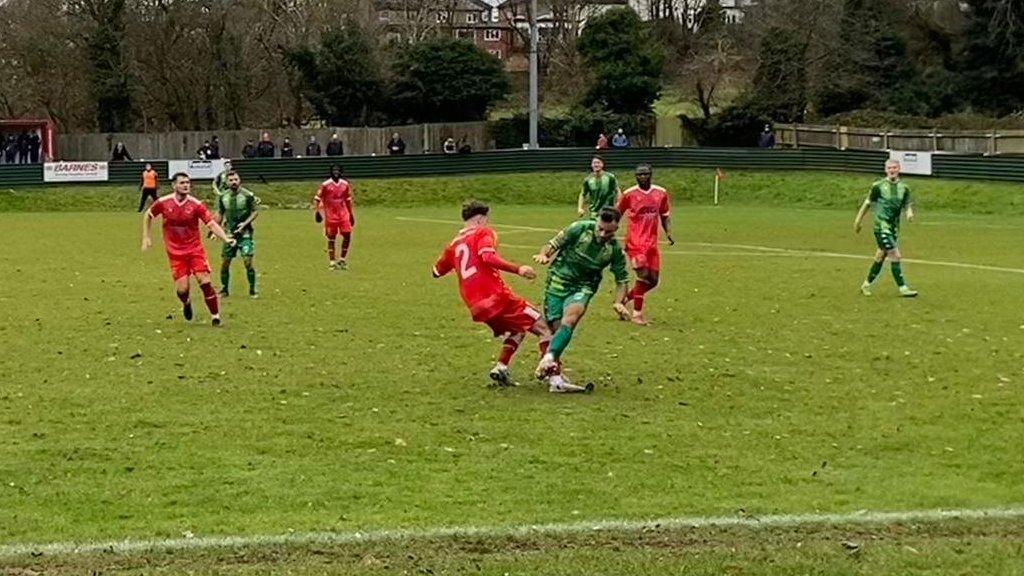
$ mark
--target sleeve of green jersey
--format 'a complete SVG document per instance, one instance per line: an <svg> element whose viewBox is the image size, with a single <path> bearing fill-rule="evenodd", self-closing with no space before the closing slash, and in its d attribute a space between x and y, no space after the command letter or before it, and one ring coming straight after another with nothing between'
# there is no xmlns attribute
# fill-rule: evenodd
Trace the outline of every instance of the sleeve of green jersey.
<svg viewBox="0 0 1024 576"><path fill-rule="evenodd" d="M580 221L572 224L560 232L553 238L549 241L549 245L557 250L561 250L564 246L576 243L579 239L588 221Z"/></svg>
<svg viewBox="0 0 1024 576"><path fill-rule="evenodd" d="M912 202L911 191L909 187L906 187L904 196L903 201L903 207L909 206Z"/></svg>
<svg viewBox="0 0 1024 576"><path fill-rule="evenodd" d="M627 260L621 246L616 245L615 249L613 253L610 268L617 284L628 284L629 280L629 276L627 268Z"/></svg>
<svg viewBox="0 0 1024 576"><path fill-rule="evenodd" d="M582 189L581 193L584 199L589 200L590 195L589 193L588 180L585 178L582 183Z"/></svg>
<svg viewBox="0 0 1024 576"><path fill-rule="evenodd" d="M874 183L869 192L868 200L873 203L879 201L881 194L880 187L878 183Z"/></svg>

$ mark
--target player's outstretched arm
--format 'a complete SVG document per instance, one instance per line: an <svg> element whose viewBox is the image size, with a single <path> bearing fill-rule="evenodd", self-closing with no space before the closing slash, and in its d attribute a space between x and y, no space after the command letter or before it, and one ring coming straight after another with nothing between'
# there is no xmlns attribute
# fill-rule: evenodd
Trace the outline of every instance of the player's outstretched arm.
<svg viewBox="0 0 1024 576"><path fill-rule="evenodd" d="M345 198L345 202L349 215L350 223L353 227L356 223L354 212L354 204L351 195L350 195Z"/></svg>
<svg viewBox="0 0 1024 576"><path fill-rule="evenodd" d="M579 216L583 216L587 214L586 207L586 198L585 183L584 186L584 190L581 190L578 199L577 211Z"/></svg>
<svg viewBox="0 0 1024 576"><path fill-rule="evenodd" d="M205 225L219 238L224 242L232 246L236 244L235 239L228 235L218 222L211 218Z"/></svg>
<svg viewBox="0 0 1024 576"><path fill-rule="evenodd" d="M260 201L257 197L253 196L250 214L245 220L238 224L233 232L236 233L240 233L253 223L255 219L259 217L259 211ZM218 224L223 221L218 220Z"/></svg>
<svg viewBox="0 0 1024 576"><path fill-rule="evenodd" d="M548 243L541 249L539 253L533 256L534 261L542 265L546 265L550 263L558 249L550 243Z"/></svg>
<svg viewBox="0 0 1024 576"><path fill-rule="evenodd" d="M316 195L315 194L313 201L314 217L315 223L322 223L323 219L322 210L322 204L321 195L323 190L323 186L318 188Z"/></svg>
<svg viewBox="0 0 1024 576"><path fill-rule="evenodd" d="M152 243L151 236L151 226L153 217L148 209L143 217L142 228L142 236L141 249L144 251L151 247Z"/></svg>
<svg viewBox="0 0 1024 576"><path fill-rule="evenodd" d="M628 282L624 283L618 283L616 286L616 291L614 299L614 303L623 305L627 302L628 298L629 286Z"/></svg>
<svg viewBox="0 0 1024 576"><path fill-rule="evenodd" d="M866 199L858 211L854 221L854 229L855 233L859 233L862 227L862 221L868 210L870 208L871 202L869 199Z"/></svg>
<svg viewBox="0 0 1024 576"><path fill-rule="evenodd" d="M452 261L454 261L450 257L450 250L446 249L438 258L433 265L431 272L433 278L441 278L453 270Z"/></svg>
<svg viewBox="0 0 1024 576"><path fill-rule="evenodd" d="M666 237L670 245L674 245L675 241L671 232L671 218L669 215L661 216L661 224L664 231L665 231Z"/></svg>
<svg viewBox="0 0 1024 576"><path fill-rule="evenodd" d="M532 267L511 262L505 260L493 250L482 251L480 255L481 260L491 268L520 276L527 279L532 279L536 278L536 274Z"/></svg>

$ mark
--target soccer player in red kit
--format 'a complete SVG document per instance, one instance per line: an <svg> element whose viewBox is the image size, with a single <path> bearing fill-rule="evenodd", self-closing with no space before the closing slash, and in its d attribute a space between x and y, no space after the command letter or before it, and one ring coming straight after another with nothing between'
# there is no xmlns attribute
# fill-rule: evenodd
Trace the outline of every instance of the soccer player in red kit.
<svg viewBox="0 0 1024 576"><path fill-rule="evenodd" d="M482 202L469 201L462 208L461 214L465 225L445 249L434 265L432 272L433 278L439 278L454 270L458 278L461 297L468 308L474 321L487 324L496 337L504 337L500 357L488 376L500 385L511 385L508 364L529 331L540 338L542 352L551 340L551 333L540 312L525 300L515 295L501 277L500 272L512 273L531 280L537 277L532 267L504 261L497 253L497 239L495 231L488 226L489 207Z"/></svg>
<svg viewBox="0 0 1024 576"><path fill-rule="evenodd" d="M351 242L352 229L355 224L355 218L353 209L351 187L348 181L342 179L342 168L338 165L333 165L330 170L330 178L321 184L315 196L316 222L323 222L328 249L330 269L347 269L347 257ZM339 233L342 237L341 258L336 260L336 248L335 240Z"/></svg>
<svg viewBox="0 0 1024 576"><path fill-rule="evenodd" d="M648 165L641 165L636 169L635 176L637 184L624 192L618 202L618 210L628 218L628 229L625 246L625 251L636 274L637 278L633 288L628 294L633 303L632 323L645 326L648 322L643 312L645 294L658 286L660 273L659 226L664 229L670 245L675 243L670 230L670 205L667 190L652 183L652 168Z"/></svg>
<svg viewBox="0 0 1024 576"><path fill-rule="evenodd" d="M183 305L183 316L188 321L192 320L193 314L189 293L189 277L195 276L203 293L205 302L211 314L212 326L221 326L218 297L211 283L210 266L201 240L198 225L201 220L216 236L232 246L236 241L226 234L202 202L190 194L191 182L187 173L177 173L172 178L173 193L162 197L153 203L143 218L142 237L142 251L146 250L152 246L151 227L154 217L162 216L163 240L171 269L176 292Z"/></svg>

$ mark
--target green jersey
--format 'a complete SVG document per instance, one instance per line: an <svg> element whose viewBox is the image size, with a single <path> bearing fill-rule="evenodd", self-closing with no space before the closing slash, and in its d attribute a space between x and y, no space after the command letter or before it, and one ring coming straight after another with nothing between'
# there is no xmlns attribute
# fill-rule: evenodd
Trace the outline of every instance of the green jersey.
<svg viewBox="0 0 1024 576"><path fill-rule="evenodd" d="M911 202L910 189L901 181L891 182L887 179L881 179L872 185L868 198L873 207L874 221L874 231L882 231L897 232L899 228L901 213Z"/></svg>
<svg viewBox="0 0 1024 576"><path fill-rule="evenodd" d="M222 193L217 199L217 208L222 220L222 226L231 234L239 224L247 220L258 208L260 201L252 192L244 188L240 188L237 194L233 194L230 190ZM250 223L243 232L244 235L251 235L253 229Z"/></svg>
<svg viewBox="0 0 1024 576"><path fill-rule="evenodd" d="M550 266L546 287L546 291L553 294L568 295L579 291L596 292L602 279L602 271L609 267L618 284L627 284L629 279L625 254L617 239L613 238L601 244L596 235L598 224L596 220L582 220L572 224L553 238L548 244L559 251Z"/></svg>
<svg viewBox="0 0 1024 576"><path fill-rule="evenodd" d="M582 194L588 205L591 217L596 218L602 208L616 206L618 186L614 173L604 172L600 175L593 173L587 176L583 183Z"/></svg>

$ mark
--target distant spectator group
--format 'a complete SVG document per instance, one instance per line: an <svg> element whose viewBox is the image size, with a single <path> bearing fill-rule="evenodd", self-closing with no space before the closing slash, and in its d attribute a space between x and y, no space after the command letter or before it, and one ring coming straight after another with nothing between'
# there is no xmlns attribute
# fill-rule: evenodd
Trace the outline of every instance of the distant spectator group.
<svg viewBox="0 0 1024 576"><path fill-rule="evenodd" d="M241 156L246 159L257 158L292 158L296 157L295 145L291 141L290 137L284 136L279 147L273 142L268 132L262 132L259 142L254 143L251 139L247 140L241 151ZM303 152L300 148L300 153L307 157L328 156L343 156L343 145L338 133L333 133L325 148L317 141L316 136L310 136Z"/></svg>
<svg viewBox="0 0 1024 576"><path fill-rule="evenodd" d="M626 135L623 128L619 128L610 141L610 147L613 149L625 149L630 147L630 143L629 139ZM600 133L597 140L595 148L599 150L605 150L609 148L609 140L604 133Z"/></svg>
<svg viewBox="0 0 1024 576"><path fill-rule="evenodd" d="M38 163L40 159L40 153L42 142L40 136L37 132L30 133L23 131L18 134L0 134L0 161L7 164L21 164Z"/></svg>

